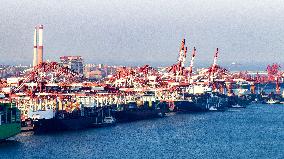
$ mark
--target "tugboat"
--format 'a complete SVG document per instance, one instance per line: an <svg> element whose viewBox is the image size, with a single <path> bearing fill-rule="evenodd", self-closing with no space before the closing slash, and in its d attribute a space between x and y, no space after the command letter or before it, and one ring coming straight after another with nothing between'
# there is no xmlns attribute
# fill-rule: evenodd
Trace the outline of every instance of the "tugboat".
<svg viewBox="0 0 284 159"><path fill-rule="evenodd" d="M2 141L16 135L21 132L20 113L20 112L16 107L14 103L0 103L0 141Z"/></svg>

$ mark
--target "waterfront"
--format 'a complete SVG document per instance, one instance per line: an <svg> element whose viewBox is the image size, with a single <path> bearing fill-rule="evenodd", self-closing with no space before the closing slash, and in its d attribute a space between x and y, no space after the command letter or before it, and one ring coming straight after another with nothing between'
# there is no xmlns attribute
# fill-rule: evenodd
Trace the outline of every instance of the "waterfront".
<svg viewBox="0 0 284 159"><path fill-rule="evenodd" d="M166 118L148 120L119 124L113 127L109 127L97 129L91 129L79 131L62 132L55 134L34 135L30 132L25 132L20 134L13 138L15 141L7 141L0 144L0 152L1 158L284 158L284 105L257 105L253 104L244 109L230 109L224 112L193 113L181 114L171 114Z"/></svg>

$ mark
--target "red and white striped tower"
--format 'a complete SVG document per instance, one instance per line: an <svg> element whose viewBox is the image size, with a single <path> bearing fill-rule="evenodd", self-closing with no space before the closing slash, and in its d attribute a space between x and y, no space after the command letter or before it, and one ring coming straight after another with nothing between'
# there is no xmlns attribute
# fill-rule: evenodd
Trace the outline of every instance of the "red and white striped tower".
<svg viewBox="0 0 284 159"><path fill-rule="evenodd" d="M217 65L218 53L218 48L217 48L214 56L213 67L214 69Z"/></svg>
<svg viewBox="0 0 284 159"><path fill-rule="evenodd" d="M38 30L38 64L41 64L43 61L43 25L39 25Z"/></svg>
<svg viewBox="0 0 284 159"><path fill-rule="evenodd" d="M34 32L34 39L33 54L33 66L34 68L37 64L37 27L35 27Z"/></svg>
<svg viewBox="0 0 284 159"><path fill-rule="evenodd" d="M189 80L191 77L193 68L195 56L196 54L196 48L194 47L191 59L190 63L189 72Z"/></svg>
<svg viewBox="0 0 284 159"><path fill-rule="evenodd" d="M215 54L214 55L214 59L213 64L211 68L210 74L210 78L209 79L211 83L213 81L213 77L215 73L217 64L218 55L219 51L217 47Z"/></svg>
<svg viewBox="0 0 284 159"><path fill-rule="evenodd" d="M185 43L185 39L183 39L181 43L181 46L179 52L178 63L180 63L180 67L184 67L184 65L186 57L186 52Z"/></svg>

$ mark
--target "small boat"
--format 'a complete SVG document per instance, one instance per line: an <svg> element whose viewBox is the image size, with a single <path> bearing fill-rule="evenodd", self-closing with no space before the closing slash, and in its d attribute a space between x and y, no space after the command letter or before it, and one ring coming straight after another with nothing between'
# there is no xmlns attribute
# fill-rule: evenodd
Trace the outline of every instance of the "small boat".
<svg viewBox="0 0 284 159"><path fill-rule="evenodd" d="M246 108L246 106L237 104L235 105L231 105L231 108Z"/></svg>
<svg viewBox="0 0 284 159"><path fill-rule="evenodd" d="M216 107L212 106L209 108L209 111L218 111L218 109Z"/></svg>
<svg viewBox="0 0 284 159"><path fill-rule="evenodd" d="M114 126L116 123L116 119L112 116L111 115L110 109L108 115L109 116L105 116L102 122L97 122L97 120L94 124L93 122L93 127L99 127Z"/></svg>
<svg viewBox="0 0 284 159"><path fill-rule="evenodd" d="M265 103L270 104L279 104L281 102L279 100L271 99L270 99Z"/></svg>
<svg viewBox="0 0 284 159"><path fill-rule="evenodd" d="M105 117L103 121L100 123L94 123L94 127L99 127L114 126L116 123L116 119L115 118L111 116L106 116L108 117Z"/></svg>
<svg viewBox="0 0 284 159"><path fill-rule="evenodd" d="M105 117L104 119L104 123L107 124L111 124L111 125L115 123L116 121L114 117L110 116L109 117Z"/></svg>

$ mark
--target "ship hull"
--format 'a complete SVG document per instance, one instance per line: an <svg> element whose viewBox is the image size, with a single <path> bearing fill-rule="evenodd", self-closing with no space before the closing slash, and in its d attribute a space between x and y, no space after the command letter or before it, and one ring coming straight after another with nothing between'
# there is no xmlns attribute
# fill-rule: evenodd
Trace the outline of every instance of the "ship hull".
<svg viewBox="0 0 284 159"><path fill-rule="evenodd" d="M215 110L220 111L225 111L228 106L228 102L226 98L225 97L214 95L216 96L212 96L208 94L202 94L204 95L191 96L191 100L182 100L176 101L174 102L176 111L181 111L188 112L186 111L193 112L199 112Z"/></svg>
<svg viewBox="0 0 284 159"><path fill-rule="evenodd" d="M19 110L15 107L14 103L0 103L0 141L2 141L16 135L21 132L20 114Z"/></svg>
<svg viewBox="0 0 284 159"><path fill-rule="evenodd" d="M12 123L10 124L6 124L0 125L0 141L4 140L16 135L21 132L21 124L19 123Z"/></svg>
<svg viewBox="0 0 284 159"><path fill-rule="evenodd" d="M102 109L89 108L91 109L84 108L84 113L79 112L72 116L70 113L69 116L65 115L61 115L65 113L58 113L56 117L49 119L40 119L33 121L33 131L36 133L54 132L59 131L78 130L96 127L100 127L112 125L116 124L114 123L108 123L103 120L107 117L111 117L112 115L108 113L111 110L107 109ZM68 116L66 117L63 116Z"/></svg>
<svg viewBox="0 0 284 159"><path fill-rule="evenodd" d="M126 122L140 120L148 119L153 118L163 117L165 114L166 113L158 109L138 110L140 109L129 109L131 110L115 111L113 113L118 122Z"/></svg>
<svg viewBox="0 0 284 159"><path fill-rule="evenodd" d="M235 96L231 96L229 97L228 98L228 107L231 108L246 108L247 105L249 105L250 101L247 99L243 97Z"/></svg>
<svg viewBox="0 0 284 159"><path fill-rule="evenodd" d="M166 102L162 102L158 101L159 102L154 102L148 103L150 102L144 102L144 104L139 106L134 102L117 106L115 110L114 108L112 113L118 122L128 122L132 121L148 119L155 118L164 117L166 112L170 111Z"/></svg>
<svg viewBox="0 0 284 159"><path fill-rule="evenodd" d="M57 118L49 119L40 119L36 121L34 121L34 126L33 128L34 132L39 133L44 132L59 131L74 130L78 130L87 128L92 127L92 126L95 121L94 119L81 117L80 118L70 119L55 119Z"/></svg>
<svg viewBox="0 0 284 159"><path fill-rule="evenodd" d="M206 111L209 109L205 107L207 106L206 105L199 103L201 104L196 103L192 101L176 101L174 102L175 104L175 110L178 111L187 112L187 111L191 112L195 112Z"/></svg>

